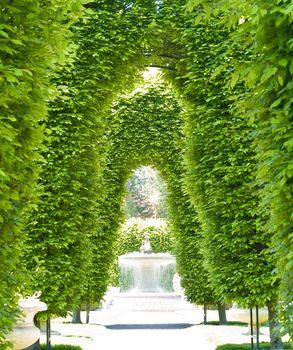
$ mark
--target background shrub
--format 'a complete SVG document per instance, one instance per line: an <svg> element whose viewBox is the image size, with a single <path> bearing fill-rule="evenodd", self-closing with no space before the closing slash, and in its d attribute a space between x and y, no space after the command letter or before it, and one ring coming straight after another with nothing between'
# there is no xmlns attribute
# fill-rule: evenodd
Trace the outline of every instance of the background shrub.
<svg viewBox="0 0 293 350"><path fill-rule="evenodd" d="M138 251L146 234L149 234L150 242L154 253L162 252L166 252L174 254L175 245L174 237L168 224L165 220L156 219L142 220L138 218L133 218L128 220L125 224L121 226L119 234L119 238L117 244L117 254L122 255L131 252Z"/></svg>

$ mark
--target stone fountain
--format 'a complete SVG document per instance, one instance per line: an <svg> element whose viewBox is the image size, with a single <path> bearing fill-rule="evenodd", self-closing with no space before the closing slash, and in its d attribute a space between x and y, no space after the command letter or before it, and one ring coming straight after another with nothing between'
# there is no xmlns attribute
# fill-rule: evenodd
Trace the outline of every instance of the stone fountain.
<svg viewBox="0 0 293 350"><path fill-rule="evenodd" d="M146 234L139 252L134 252L123 255L119 257L119 265L121 273L121 279L122 283L121 288L122 292L135 293L162 293L173 292L173 279L175 272L175 268L176 262L175 257L168 253L153 253L148 234Z"/></svg>
<svg viewBox="0 0 293 350"><path fill-rule="evenodd" d="M119 257L120 276L120 288L119 292L114 292L110 291L106 294L105 298L108 302L106 307L111 309L120 313L124 311L127 312L172 312L180 310L190 310L196 308L185 300L181 288L178 288L178 276L176 273L176 260L174 256L168 253L154 253L149 240L149 235L146 234L139 251L126 254Z"/></svg>

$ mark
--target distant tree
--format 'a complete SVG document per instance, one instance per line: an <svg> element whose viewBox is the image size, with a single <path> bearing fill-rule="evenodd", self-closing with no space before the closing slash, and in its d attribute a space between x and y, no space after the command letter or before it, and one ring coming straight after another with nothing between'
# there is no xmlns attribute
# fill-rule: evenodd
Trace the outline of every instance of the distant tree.
<svg viewBox="0 0 293 350"><path fill-rule="evenodd" d="M166 202L167 192L165 184L157 172L157 171L150 167L141 167L135 171L132 178L128 180L126 184L127 192L125 203L126 217L156 218L166 218Z"/></svg>

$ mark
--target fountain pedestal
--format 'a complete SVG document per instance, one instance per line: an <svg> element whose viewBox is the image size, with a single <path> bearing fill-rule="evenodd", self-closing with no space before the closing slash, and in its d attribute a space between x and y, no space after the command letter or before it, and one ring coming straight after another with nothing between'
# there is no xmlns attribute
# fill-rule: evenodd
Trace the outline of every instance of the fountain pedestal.
<svg viewBox="0 0 293 350"><path fill-rule="evenodd" d="M13 344L12 350L21 350L26 348L35 343L39 339L40 335L40 329L34 326L33 319L36 313L40 311L45 311L47 308L46 304L35 298L29 298L25 299L20 299L18 303L21 311L22 315L18 320L16 324L11 333L7 336L7 340Z"/></svg>

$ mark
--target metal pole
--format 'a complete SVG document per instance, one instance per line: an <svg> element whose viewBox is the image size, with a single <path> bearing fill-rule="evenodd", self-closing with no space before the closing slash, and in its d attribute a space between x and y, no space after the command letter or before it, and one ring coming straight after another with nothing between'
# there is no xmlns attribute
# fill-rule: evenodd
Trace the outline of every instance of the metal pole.
<svg viewBox="0 0 293 350"><path fill-rule="evenodd" d="M250 331L251 341L251 345L250 350L254 350L254 346L253 333L253 310L254 309L250 308Z"/></svg>
<svg viewBox="0 0 293 350"><path fill-rule="evenodd" d="M259 309L257 305L256 307L256 350L260 350L259 345Z"/></svg>
<svg viewBox="0 0 293 350"><path fill-rule="evenodd" d="M47 317L46 326L46 350L51 350L51 321L49 316Z"/></svg>

